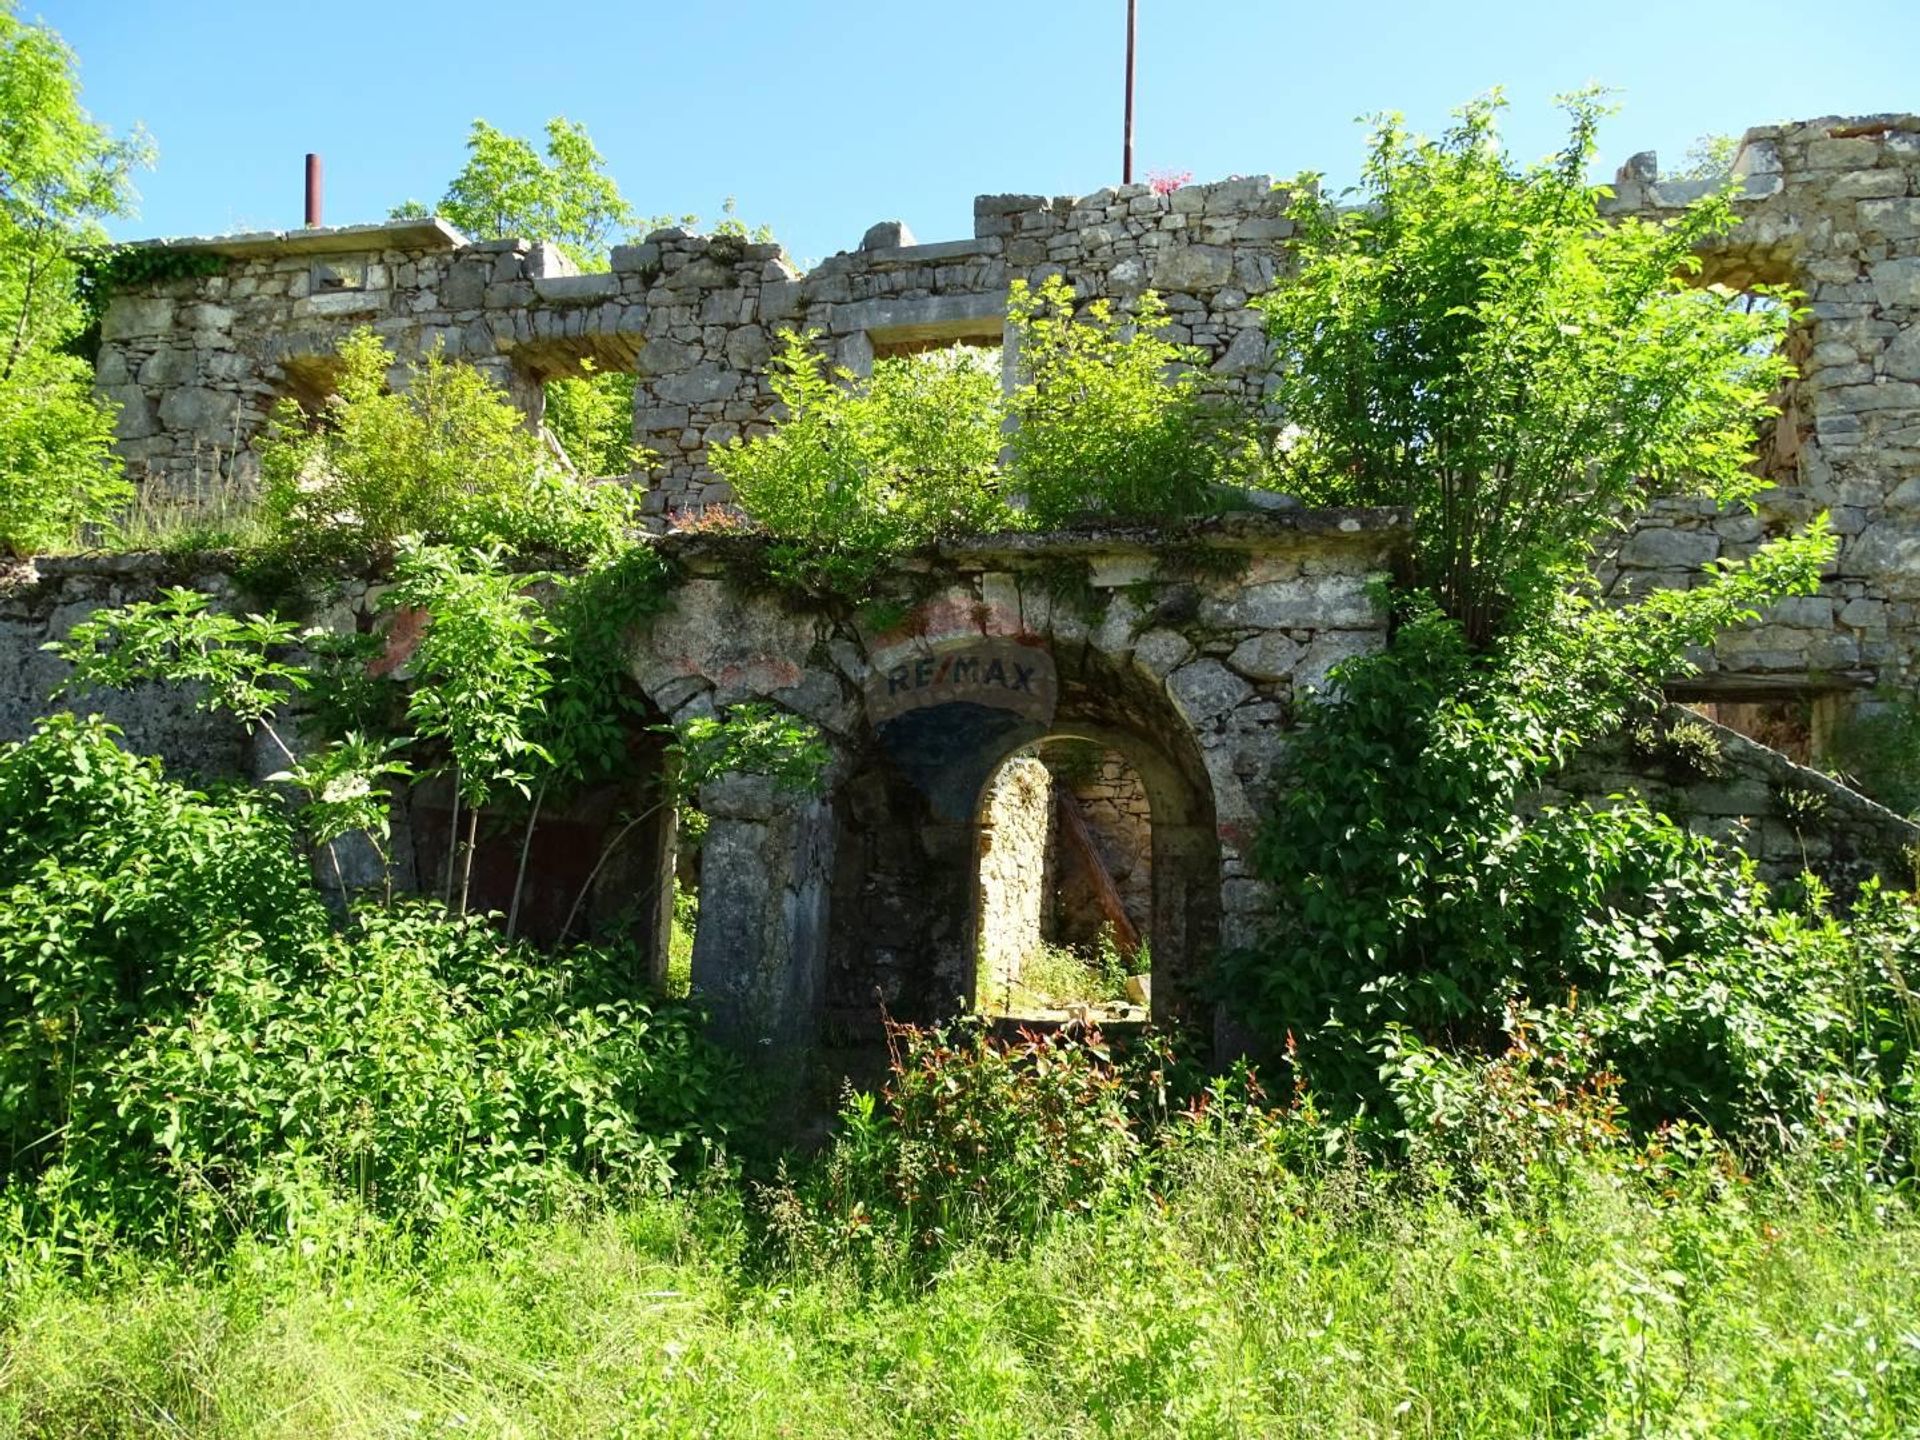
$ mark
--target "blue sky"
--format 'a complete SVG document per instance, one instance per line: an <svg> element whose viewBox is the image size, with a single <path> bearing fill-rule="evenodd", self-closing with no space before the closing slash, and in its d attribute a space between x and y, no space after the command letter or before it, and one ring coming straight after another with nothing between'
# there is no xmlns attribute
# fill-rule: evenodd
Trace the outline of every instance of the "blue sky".
<svg viewBox="0 0 1920 1440"><path fill-rule="evenodd" d="M141 180L142 214L115 227L119 238L295 226L301 221L303 153L325 155L329 224L377 219L404 198L435 199L458 166L472 118L531 135L554 113L586 123L627 196L642 212L712 212L731 194L748 222L768 222L800 258L852 248L875 219L904 218L923 242L970 235L971 196L985 192L1081 193L1118 181L1124 0L974 0L970 3L762 0L487 5L483 0L303 4L271 0L21 0L79 51L87 106L115 128L142 122L159 142L159 167ZM1135 169L1190 171L1199 179L1310 168L1350 178L1362 146L1355 117L1390 107L1432 130L1458 102L1497 84L1515 101L1506 134L1527 157L1551 150L1559 136L1551 96L1593 79L1616 88L1622 109L1601 135L1606 168L1647 147L1673 163L1697 135L1777 120L1919 106L1920 0L1880 0L1823 28L1801 0L1586 3L1490 0L1281 3L1277 0L1142 0Z"/></svg>

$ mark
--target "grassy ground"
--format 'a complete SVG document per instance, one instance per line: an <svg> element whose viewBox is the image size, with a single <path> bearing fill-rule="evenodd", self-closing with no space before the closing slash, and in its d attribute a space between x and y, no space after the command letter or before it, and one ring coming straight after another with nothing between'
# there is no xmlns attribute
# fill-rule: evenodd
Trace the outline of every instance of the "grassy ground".
<svg viewBox="0 0 1920 1440"><path fill-rule="evenodd" d="M863 1287L841 1269L766 1274L746 1266L729 1205L656 1202L613 1215L480 1237L456 1226L421 1255L320 1236L240 1251L218 1276L172 1276L148 1263L76 1281L13 1255L0 1331L0 1426L15 1435L376 1436L425 1435L1005 1436L1052 1435L1339 1436L1912 1436L1920 1433L1920 1227L1906 1210L1877 1213L1760 1193L1661 1200L1611 1178L1577 1182L1556 1202L1481 1216L1439 1199L1384 1198L1360 1175L1302 1186L1236 1176L1229 1161L1164 1205L1149 1201L1114 1218L1062 1222L1019 1255L964 1255L934 1285Z"/></svg>
<svg viewBox="0 0 1920 1440"><path fill-rule="evenodd" d="M1129 969L1115 956L1106 956L1043 941L1037 943L1022 962L1018 976L1010 985L983 964L976 979L980 1007L985 1013L1023 1015L1088 1005L1097 1006L1125 1000L1124 983Z"/></svg>

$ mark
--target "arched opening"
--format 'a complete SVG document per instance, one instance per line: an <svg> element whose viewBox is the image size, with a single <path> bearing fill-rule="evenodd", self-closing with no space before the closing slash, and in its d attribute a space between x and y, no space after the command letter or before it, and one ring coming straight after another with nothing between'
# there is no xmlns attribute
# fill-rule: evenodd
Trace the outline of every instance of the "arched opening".
<svg viewBox="0 0 1920 1440"><path fill-rule="evenodd" d="M1179 1022L1200 1014L1203 974L1220 934L1223 876L1211 782L1196 738L1153 676L1084 645L1051 650L1018 641L1058 681L1045 715L946 696L940 681L980 657L980 675L990 677L994 641L956 639L919 649L901 670L928 676L934 702L875 724L874 742L837 787L827 1005L829 1032L850 1043L872 1038L881 1014L917 1022L937 1021L978 1006L982 931L981 828L991 785L1023 755L1098 756L1103 772L1109 755L1144 800L1149 838L1121 883L1108 866L1117 888L1140 887L1139 935L1152 965L1147 1014L1156 1024Z"/></svg>
<svg viewBox="0 0 1920 1440"><path fill-rule="evenodd" d="M1152 930L1152 809L1144 781L1118 750L1095 741L1058 735L1022 749L1003 762L984 790L978 824L975 1010L997 1018L1040 1021L1075 1019L1108 1024L1146 1020L1151 1002Z"/></svg>

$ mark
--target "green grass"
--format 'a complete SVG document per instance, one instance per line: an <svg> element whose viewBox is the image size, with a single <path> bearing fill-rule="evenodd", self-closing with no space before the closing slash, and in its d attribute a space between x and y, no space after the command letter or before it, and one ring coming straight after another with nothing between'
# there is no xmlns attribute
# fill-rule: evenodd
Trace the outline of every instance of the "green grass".
<svg viewBox="0 0 1920 1440"><path fill-rule="evenodd" d="M656 1202L619 1213L480 1236L454 1226L420 1253L319 1233L274 1246L242 1246L218 1274L182 1275L130 1262L80 1281L12 1253L0 1319L0 1427L14 1435L373 1436L428 1435L1009 1436L1913 1436L1920 1425L1920 1226L1904 1207L1879 1213L1759 1190L1664 1199L1606 1173L1576 1178L1555 1202L1482 1216L1443 1199L1386 1196L1367 1175L1338 1171L1313 1185L1248 1171L1223 1151L1167 1201L1057 1224L1018 1255L962 1254L932 1286L865 1289L835 1267L767 1274L748 1265L735 1202Z"/></svg>
<svg viewBox="0 0 1920 1440"><path fill-rule="evenodd" d="M1011 987L997 978L982 964L976 981L981 1008L990 1013L1025 1014L1038 1010L1065 1009L1080 1005L1097 1005L1125 999L1124 984L1128 971L1116 957L1091 956L1073 947L1040 941L1027 954Z"/></svg>

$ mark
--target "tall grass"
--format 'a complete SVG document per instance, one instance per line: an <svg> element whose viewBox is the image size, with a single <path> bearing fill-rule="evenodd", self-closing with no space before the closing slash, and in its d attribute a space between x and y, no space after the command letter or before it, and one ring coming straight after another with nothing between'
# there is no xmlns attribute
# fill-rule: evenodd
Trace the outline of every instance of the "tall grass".
<svg viewBox="0 0 1920 1440"><path fill-rule="evenodd" d="M0 1315L0 1426L18 1435L377 1436L396 1435L1115 1436L1913 1436L1920 1407L1920 1225L1907 1207L1859 1208L1766 1187L1706 1183L1667 1195L1605 1166L1574 1172L1551 1198L1483 1214L1337 1164L1313 1180L1280 1174L1225 1146L1197 1153L1170 1193L1102 1217L1061 1219L1011 1257L962 1250L931 1284L864 1285L841 1267L771 1270L756 1260L737 1198L661 1200L593 1219L439 1234L423 1251L344 1226L239 1249L216 1275L110 1268L80 1281L13 1250Z"/></svg>

